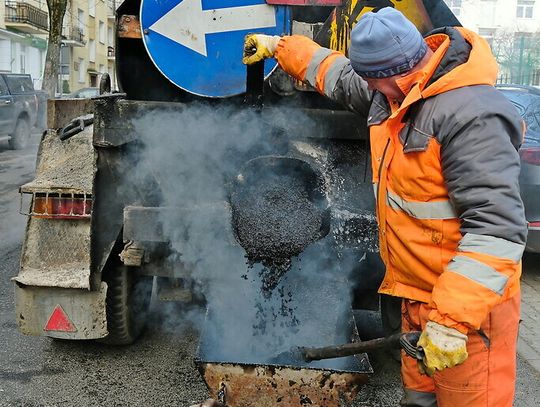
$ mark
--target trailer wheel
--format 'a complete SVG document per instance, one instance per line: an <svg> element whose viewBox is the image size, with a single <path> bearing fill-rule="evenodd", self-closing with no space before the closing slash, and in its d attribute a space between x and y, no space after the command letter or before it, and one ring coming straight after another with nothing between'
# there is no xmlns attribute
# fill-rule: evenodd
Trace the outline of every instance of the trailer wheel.
<svg viewBox="0 0 540 407"><path fill-rule="evenodd" d="M26 147L30 138L30 128L29 124L27 120L23 118L18 118L16 124L14 131L11 135L11 137L9 140L9 148L13 150L17 150L22 149Z"/></svg>
<svg viewBox="0 0 540 407"><path fill-rule="evenodd" d="M108 336L102 339L102 342L113 345L128 345L133 343L141 333L146 323L152 290L153 277L139 275L134 268L120 264L113 267L105 273L103 279L108 284L106 303L107 327L109 332Z"/></svg>

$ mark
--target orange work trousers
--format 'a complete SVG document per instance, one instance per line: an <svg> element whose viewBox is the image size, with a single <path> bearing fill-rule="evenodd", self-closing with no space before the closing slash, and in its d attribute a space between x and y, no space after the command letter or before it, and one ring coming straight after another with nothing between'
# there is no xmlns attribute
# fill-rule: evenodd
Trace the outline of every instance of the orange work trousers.
<svg viewBox="0 0 540 407"><path fill-rule="evenodd" d="M435 373L432 378L419 373L416 361L402 352L401 361L401 371L405 397L401 401L401 406L429 407L457 407L461 406L474 407L511 407L513 403L516 377L516 354L520 308L520 296L519 294L494 307L482 325L479 332L469 332L467 345L468 357L463 364ZM402 332L419 331L424 329L430 309L427 304L404 299L402 305Z"/></svg>

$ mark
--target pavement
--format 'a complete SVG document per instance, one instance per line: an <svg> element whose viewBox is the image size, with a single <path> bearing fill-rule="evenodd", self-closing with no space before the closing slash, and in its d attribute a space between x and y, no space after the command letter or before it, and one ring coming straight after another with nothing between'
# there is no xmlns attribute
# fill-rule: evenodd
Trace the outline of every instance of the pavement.
<svg viewBox="0 0 540 407"><path fill-rule="evenodd" d="M540 374L540 254L526 253L523 260L524 267L521 281L522 293L520 335L518 343L518 353Z"/></svg>

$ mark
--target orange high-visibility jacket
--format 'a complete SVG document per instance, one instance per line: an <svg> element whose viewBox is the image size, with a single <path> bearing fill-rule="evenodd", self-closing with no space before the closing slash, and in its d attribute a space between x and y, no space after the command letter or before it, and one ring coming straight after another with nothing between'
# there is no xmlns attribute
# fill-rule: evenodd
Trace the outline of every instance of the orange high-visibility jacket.
<svg viewBox="0 0 540 407"><path fill-rule="evenodd" d="M282 38L278 44L276 58L283 69L296 78L310 84L321 93L366 116L370 132L373 178L376 195L381 256L386 266L386 274L379 291L383 293L428 303L434 308L428 318L466 333L471 329L477 329L493 307L518 293L522 254L526 237L526 222L518 184L520 167L518 150L523 138L523 123L516 110L494 87L498 67L486 41L467 29L446 27L432 32L425 39L434 54L424 69L399 79L398 84L407 96L401 104L390 101L379 92L369 92L366 83L353 71L349 61L343 54L321 47L306 37L292 36Z"/></svg>

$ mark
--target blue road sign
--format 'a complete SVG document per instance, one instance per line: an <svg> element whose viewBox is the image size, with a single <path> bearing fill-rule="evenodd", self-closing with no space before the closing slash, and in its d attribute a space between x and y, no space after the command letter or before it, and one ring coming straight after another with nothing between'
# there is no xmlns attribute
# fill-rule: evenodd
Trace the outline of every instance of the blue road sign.
<svg viewBox="0 0 540 407"><path fill-rule="evenodd" d="M241 63L245 35L249 33L262 33L270 35L283 35L289 33L291 27L288 8L267 5L264 0L143 0L141 4L140 19L143 32L143 41L150 57L159 71L175 85L193 94L209 97L226 97L245 93L246 67ZM265 65L265 75L268 76L277 64L275 60L268 60Z"/></svg>

